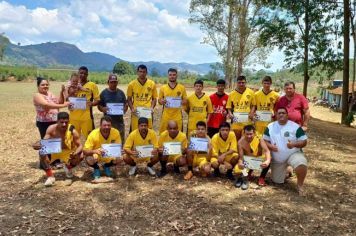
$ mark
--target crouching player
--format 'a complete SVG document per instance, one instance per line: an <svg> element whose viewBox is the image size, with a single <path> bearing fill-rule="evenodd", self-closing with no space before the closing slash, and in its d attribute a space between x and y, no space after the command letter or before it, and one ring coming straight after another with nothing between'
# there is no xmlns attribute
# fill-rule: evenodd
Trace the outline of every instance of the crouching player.
<svg viewBox="0 0 356 236"><path fill-rule="evenodd" d="M203 121L198 121L196 124L196 130L191 133L190 139L189 148L187 152L187 159L188 171L184 177L185 180L190 180L193 176L193 168L199 168L200 173L204 177L210 175L211 169L210 160L212 149L211 141L209 137L207 135L207 127L205 122ZM206 141L207 143L206 147L207 146L205 151L198 151L194 150L193 144L192 141L193 138L200 138L202 142Z"/></svg>
<svg viewBox="0 0 356 236"><path fill-rule="evenodd" d="M158 174L159 177L164 177L167 173L167 167L166 169L167 162L172 162L174 165L174 173L180 173L179 167L186 165L186 160L185 156L187 149L187 140L186 136L183 132L179 131L179 128L177 122L173 120L168 121L167 130L161 133L158 141L159 149L159 155L161 167L161 171ZM167 150L169 148L168 145L176 145L180 147L180 150ZM176 152L180 151L180 154L173 153L171 152Z"/></svg>
<svg viewBox="0 0 356 236"><path fill-rule="evenodd" d="M112 172L110 167L117 164L123 160L115 157L107 157L104 155L105 151L102 147L103 144L114 144L112 143L120 144L122 143L120 134L118 130L112 127L112 120L110 116L105 116L100 119L100 127L92 131L89 135L85 143L84 147L83 152L86 157L86 161L88 165L95 169L93 174L94 182L98 180L101 176L101 172L100 169L99 164L103 164L104 173L108 177L112 177Z"/></svg>
<svg viewBox="0 0 356 236"><path fill-rule="evenodd" d="M220 169L225 169L228 178L234 181L233 173L233 169L236 164L238 160L237 145L236 137L234 132L230 130L230 124L224 121L220 126L219 133L215 134L211 140L212 144L212 157L210 161L211 165L214 170L214 175L219 177L220 173Z"/></svg>
<svg viewBox="0 0 356 236"><path fill-rule="evenodd" d="M268 167L271 161L271 157L270 152L264 140L257 136L255 131L255 127L252 125L246 125L243 130L244 132L242 137L238 143L238 149L239 155L238 164L234 167L234 172L238 177L235 185L238 189L240 186L242 190L247 190L249 186L248 178L247 177L247 172L250 176L253 170L247 170L244 165L244 161L243 159L246 154L246 156L259 157L265 159L261 164L262 170ZM258 183L261 186L265 185L264 177L261 173Z"/></svg>
<svg viewBox="0 0 356 236"><path fill-rule="evenodd" d="M50 164L56 160L59 160L65 164L63 167L67 178L73 178L72 168L78 164L79 164L82 159L82 145L80 142L80 138L78 133L75 129L73 125L69 124L69 114L66 112L59 112L57 116L57 123L49 126L44 137L46 139L60 138L62 145L62 153L54 153L50 155L42 155L40 150L40 165L43 170L45 170L47 177L47 179L44 184L46 186L52 186L55 182L55 178L52 171ZM34 147L36 149L40 149L42 146Z"/></svg>

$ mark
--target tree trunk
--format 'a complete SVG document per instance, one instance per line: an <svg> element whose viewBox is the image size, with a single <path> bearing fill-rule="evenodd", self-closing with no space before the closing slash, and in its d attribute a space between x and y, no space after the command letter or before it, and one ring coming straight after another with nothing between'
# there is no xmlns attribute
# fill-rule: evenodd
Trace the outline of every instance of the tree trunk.
<svg viewBox="0 0 356 236"><path fill-rule="evenodd" d="M346 124L346 122L345 118L347 117L348 113L348 103L349 81L349 48L350 26L350 4L349 0L345 0L343 1L344 7L344 34L343 32L344 40L344 46L343 75L342 99L342 111L341 122L342 124Z"/></svg>
<svg viewBox="0 0 356 236"><path fill-rule="evenodd" d="M354 19L355 17L356 5L356 1L353 2L354 6L353 9L354 13L352 14L350 11L350 19L352 35L353 40L354 44L354 50L353 61L353 65L352 84L352 89L351 87L352 93L352 97L351 102L349 108L349 112L352 112L353 106L355 104L356 98L355 87L356 69L356 31Z"/></svg>
<svg viewBox="0 0 356 236"><path fill-rule="evenodd" d="M233 17L234 10L233 8L233 4L232 2L229 6L228 28L227 37L227 52L225 64L225 80L228 84L228 88L232 88L233 83L232 63L231 57L232 59L232 40L233 34L232 36Z"/></svg>
<svg viewBox="0 0 356 236"><path fill-rule="evenodd" d="M305 25L304 40L304 57L303 61L304 73L303 94L306 98L307 96L307 92L309 77L309 54L309 33L310 29L309 16L309 0L306 0L305 5L305 17L304 21Z"/></svg>

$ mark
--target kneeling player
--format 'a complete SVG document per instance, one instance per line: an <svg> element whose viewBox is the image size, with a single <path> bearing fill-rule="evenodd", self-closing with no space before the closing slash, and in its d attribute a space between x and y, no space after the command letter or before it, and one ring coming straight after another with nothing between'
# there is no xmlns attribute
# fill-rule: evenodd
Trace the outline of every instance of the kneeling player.
<svg viewBox="0 0 356 236"><path fill-rule="evenodd" d="M220 126L219 133L215 134L211 140L212 144L212 157L210 161L213 169L214 167L214 172L215 176L220 176L220 168L226 169L227 177L233 181L234 178L232 173L233 169L236 164L238 160L237 148L237 144L236 137L234 132L230 130L230 126L228 122L223 122Z"/></svg>
<svg viewBox="0 0 356 236"><path fill-rule="evenodd" d="M212 148L210 139L207 135L207 127L205 122L203 121L198 121L196 124L196 131L191 133L190 140L189 148L187 152L187 157L188 171L184 177L185 180L190 180L193 176L193 168L199 168L199 170L202 176L205 177L209 175L211 171L211 166L209 161L211 156ZM207 142L207 150L203 151L195 151L192 147L192 138L200 138Z"/></svg>
<svg viewBox="0 0 356 236"><path fill-rule="evenodd" d="M108 177L112 177L112 172L110 167L117 164L122 160L115 157L104 157L104 153L105 151L102 147L103 144L114 144L112 143L120 144L122 143L120 134L118 130L112 127L112 120L110 116L103 116L100 121L100 127L92 131L89 135L85 143L83 152L86 157L87 164L95 169L93 175L95 181L99 179L101 175L99 164L103 164L105 175Z"/></svg>
<svg viewBox="0 0 356 236"><path fill-rule="evenodd" d="M244 155L248 156L257 157L263 158L264 160L261 165L262 171L259 180L259 185L263 185L260 183L264 182L265 175L262 174L264 169L269 166L271 161L271 157L270 152L264 140L257 136L255 131L255 127L252 125L246 125L243 130L244 132L242 137L238 143L238 148L239 156L238 163L234 169L234 173L237 174L238 178L235 184L237 188L241 187L242 190L247 190L249 186L247 175L247 171L251 175L253 170L246 170L243 162ZM260 180L263 179L263 181Z"/></svg>
<svg viewBox="0 0 356 236"><path fill-rule="evenodd" d="M167 172L166 163L171 161L174 165L174 169L175 173L180 173L179 167L186 165L186 160L185 156L187 149L187 139L185 134L179 130L177 122L171 119L168 123L167 130L161 133L158 143L159 147L159 154L161 166L161 170L158 176L161 177L165 176ZM180 147L180 154L169 154L179 150L168 150L170 145L176 145Z"/></svg>

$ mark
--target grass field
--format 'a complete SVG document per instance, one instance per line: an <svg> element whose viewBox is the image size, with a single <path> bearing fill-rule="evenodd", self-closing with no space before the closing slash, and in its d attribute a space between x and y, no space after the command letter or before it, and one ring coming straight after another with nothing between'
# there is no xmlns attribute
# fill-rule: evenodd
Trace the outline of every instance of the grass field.
<svg viewBox="0 0 356 236"><path fill-rule="evenodd" d="M306 182L307 197L299 197L295 189L296 177L291 178L285 185L279 186L271 183L267 176L268 186L260 189L254 182L247 191L236 189L224 178L207 178L195 177L189 182L183 181L183 175L170 174L162 179L149 177L145 170L141 167L136 177L128 177L126 165L119 168L115 182L98 184L91 184L91 170L83 164L74 171L76 178L72 181L65 180L63 170L56 171L57 182L54 187L44 188L44 172L36 168L38 158L37 154L29 145L40 138L35 123L35 113L31 98L36 89L35 82L0 82L0 124L1 128L0 145L1 150L0 165L0 235L139 235L302 235L356 235L355 215L356 188L356 129L343 127L331 121L338 121L338 113L327 113L327 110L313 110L308 134L309 142L304 150L309 162L309 171ZM59 92L60 83L52 82L50 91ZM155 117L155 129L158 125L161 109L158 106ZM96 123L101 114L95 108ZM125 114L125 123L129 122L129 114ZM332 116L334 120L324 121Z"/></svg>

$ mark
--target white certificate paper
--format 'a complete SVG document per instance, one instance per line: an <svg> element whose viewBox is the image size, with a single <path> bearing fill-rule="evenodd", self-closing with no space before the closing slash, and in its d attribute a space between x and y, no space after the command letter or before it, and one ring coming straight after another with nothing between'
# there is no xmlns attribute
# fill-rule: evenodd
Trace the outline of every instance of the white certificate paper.
<svg viewBox="0 0 356 236"><path fill-rule="evenodd" d="M163 155L177 155L182 154L181 143L179 142L164 142L163 145Z"/></svg>
<svg viewBox="0 0 356 236"><path fill-rule="evenodd" d="M207 152L208 150L208 142L209 142L207 138L200 138L192 137L190 138L189 149L195 151Z"/></svg>
<svg viewBox="0 0 356 236"><path fill-rule="evenodd" d="M272 112L268 111L256 111L256 117L258 121L262 121L269 122L272 120Z"/></svg>
<svg viewBox="0 0 356 236"><path fill-rule="evenodd" d="M166 100L165 107L170 108L181 108L182 102L182 101L181 97L166 97Z"/></svg>
<svg viewBox="0 0 356 236"><path fill-rule="evenodd" d="M113 143L111 144L102 144L101 148L105 151L103 155L101 156L106 157L121 157L121 155L122 145L120 144Z"/></svg>
<svg viewBox="0 0 356 236"><path fill-rule="evenodd" d="M260 165L261 165L264 160L264 159L260 157L256 157L248 156L244 155L243 158L245 166L249 169L256 170L257 170L261 171L262 169Z"/></svg>
<svg viewBox="0 0 356 236"><path fill-rule="evenodd" d="M136 146L136 150L138 153L138 157L141 158L152 157L152 152L154 148L154 146L152 145L142 145L140 146Z"/></svg>
<svg viewBox="0 0 356 236"><path fill-rule="evenodd" d="M62 145L61 138L56 138L52 139L43 139L40 141L41 147L39 151L40 155L43 155L57 153L61 153L62 151Z"/></svg>
<svg viewBox="0 0 356 236"><path fill-rule="evenodd" d="M247 112L234 112L233 114L234 118L233 116L233 122L236 123L248 122L249 120L249 116L248 118L249 113Z"/></svg>
<svg viewBox="0 0 356 236"><path fill-rule="evenodd" d="M68 99L70 103L72 103L71 109L72 108L74 110L86 110L86 105L87 101L85 97L84 98L80 97L69 97Z"/></svg>
<svg viewBox="0 0 356 236"><path fill-rule="evenodd" d="M106 105L108 109L107 114L110 115L123 115L124 113L124 104L122 103L107 103Z"/></svg>
<svg viewBox="0 0 356 236"><path fill-rule="evenodd" d="M152 119L152 113L150 108L144 107L138 107L136 108L137 112L137 115L139 118L144 117L148 119Z"/></svg>

